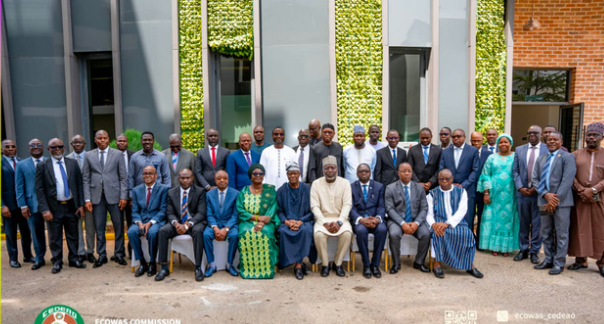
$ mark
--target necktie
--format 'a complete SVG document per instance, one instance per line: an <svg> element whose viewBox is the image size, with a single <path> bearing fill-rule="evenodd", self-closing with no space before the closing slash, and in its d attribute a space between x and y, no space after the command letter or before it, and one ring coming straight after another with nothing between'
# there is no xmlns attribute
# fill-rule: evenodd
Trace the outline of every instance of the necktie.
<svg viewBox="0 0 604 324"><path fill-rule="evenodd" d="M16 160L13 156L12 160L13 164L13 170L17 169L16 168Z"/></svg>
<svg viewBox="0 0 604 324"><path fill-rule="evenodd" d="M246 160L248 164L248 167L251 166L252 163L249 156L249 152L245 152L244 155L245 153Z"/></svg>
<svg viewBox="0 0 604 324"><path fill-rule="evenodd" d="M455 147L455 157L454 155L455 162L455 166L456 170L458 168L458 164L460 159L461 152L461 148Z"/></svg>
<svg viewBox="0 0 604 324"><path fill-rule="evenodd" d="M100 151L100 160L101 170L104 170L105 161L104 157L105 151Z"/></svg>
<svg viewBox="0 0 604 324"><path fill-rule="evenodd" d="M150 187L148 188L147 189L146 205L148 208L150 199L151 196L152 188Z"/></svg>
<svg viewBox="0 0 604 324"><path fill-rule="evenodd" d="M405 222L412 222L413 218L412 217L411 207L410 196L408 186L404 185L403 184L404 190L405 202L406 206L405 217Z"/></svg>
<svg viewBox="0 0 604 324"><path fill-rule="evenodd" d="M539 192L543 192L546 188L546 184L548 184L549 173L550 169L550 159L553 155L553 153L549 153L547 157L546 162L542 170L538 189Z"/></svg>
<svg viewBox="0 0 604 324"><path fill-rule="evenodd" d="M82 165L82 160L81 155L77 154L79 155L76 155L78 164L80 167L81 169Z"/></svg>
<svg viewBox="0 0 604 324"><path fill-rule="evenodd" d="M187 190L183 191L182 205L181 210L181 217L183 225L187 220L188 218L188 211L187 194Z"/></svg>
<svg viewBox="0 0 604 324"><path fill-rule="evenodd" d="M367 188L367 185L365 184L363 184L363 194L364 200L366 203L368 194Z"/></svg>
<svg viewBox="0 0 604 324"><path fill-rule="evenodd" d="M220 192L219 202L219 206L222 211L223 204L224 202L224 198L225 194L223 190L222 192Z"/></svg>
<svg viewBox="0 0 604 324"><path fill-rule="evenodd" d="M59 160L57 163L59 164L61 174L64 188L64 193L65 197L69 198L70 197L70 193L69 188L68 181L67 177L66 172L63 166L63 161Z"/></svg>
<svg viewBox="0 0 604 324"><path fill-rule="evenodd" d="M396 167L397 162L396 149L392 149L393 156L392 154L394 166Z"/></svg>
<svg viewBox="0 0 604 324"><path fill-rule="evenodd" d="M126 167L126 171L128 172L128 167L129 167L128 163L128 159L127 152L123 152L124 159Z"/></svg>
<svg viewBox="0 0 604 324"><path fill-rule="evenodd" d="M298 163L300 171L301 178L302 177L304 177L304 172L303 174L304 166L304 148L300 148L300 153L298 159Z"/></svg>
<svg viewBox="0 0 604 324"><path fill-rule="evenodd" d="M425 164L427 165L428 159L429 157L428 152L429 146L423 146L423 155Z"/></svg>
<svg viewBox="0 0 604 324"><path fill-rule="evenodd" d="M494 153L495 147L489 147L489 150L492 152L490 153Z"/></svg>
<svg viewBox="0 0 604 324"><path fill-rule="evenodd" d="M527 181L528 187L531 187L532 177L533 170L534 166L535 158L535 151L536 147L530 147L530 152L529 159L527 167L528 183Z"/></svg>
<svg viewBox="0 0 604 324"><path fill-rule="evenodd" d="M216 158L215 153L215 147L210 148L212 149L212 154L211 159L212 157L212 164L214 168L215 166L215 162Z"/></svg>
<svg viewBox="0 0 604 324"><path fill-rule="evenodd" d="M178 159L178 154L174 154L173 152L172 162L173 166L172 164L174 170L176 170L176 167Z"/></svg>
<svg viewBox="0 0 604 324"><path fill-rule="evenodd" d="M35 162L34 166L37 167L37 165L40 161L40 159L36 159Z"/></svg>

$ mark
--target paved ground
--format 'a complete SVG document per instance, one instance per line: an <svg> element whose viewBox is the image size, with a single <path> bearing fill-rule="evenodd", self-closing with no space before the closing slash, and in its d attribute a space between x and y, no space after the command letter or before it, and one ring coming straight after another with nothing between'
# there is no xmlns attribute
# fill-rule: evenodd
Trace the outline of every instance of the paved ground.
<svg viewBox="0 0 604 324"><path fill-rule="evenodd" d="M193 265L183 257L183 264L175 264L173 273L163 282L157 283L146 277L135 278L128 267L122 267L112 262L94 270L89 263L87 269L64 268L60 274L53 275L48 264L40 270L32 271L29 264L21 269L9 268L6 248L2 246L2 284L1 288L2 323L9 324L31 323L43 308L55 304L66 304L78 310L87 323L141 323L132 319L178 319L182 323L482 323L497 323L498 313L502 321L507 310L508 322L525 323L602 323L602 308L604 296L604 278L600 277L592 259L588 269L578 272L566 271L558 276L549 276L547 272L534 270L528 261L513 262L511 258L495 257L485 253L478 253L475 264L486 276L480 281L463 272L444 268L446 277L443 281L411 268L412 257L403 259L403 269L396 275L385 274L381 279L364 279L360 273L360 257L357 258L357 271L339 279L333 272L328 278L321 278L318 273L313 273L302 281L295 280L290 267L279 273L271 280L245 280L233 277L222 271L200 283L194 281ZM474 315L478 316L476 322L457 320L446 321L446 316ZM534 316L555 317L559 319L537 320ZM108 251L113 251L112 242L108 242ZM560 319L564 315L575 317L571 319Z"/></svg>

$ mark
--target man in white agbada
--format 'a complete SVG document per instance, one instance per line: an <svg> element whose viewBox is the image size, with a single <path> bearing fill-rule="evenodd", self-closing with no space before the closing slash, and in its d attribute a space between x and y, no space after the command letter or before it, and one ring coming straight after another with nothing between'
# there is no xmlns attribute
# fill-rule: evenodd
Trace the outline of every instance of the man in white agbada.
<svg viewBox="0 0 604 324"><path fill-rule="evenodd" d="M265 167L266 171L264 183L274 185L277 191L284 183L288 182L287 174L285 166L287 162L296 160L297 156L294 150L284 144L285 134L283 127L277 126L272 130L273 145L264 149L259 162Z"/></svg>
<svg viewBox="0 0 604 324"><path fill-rule="evenodd" d="M322 262L321 276L325 277L329 275L330 270L329 263L329 258L327 250L327 238L330 236L338 238L338 246L332 267L336 274L341 277L345 276L345 272L342 267L342 263L345 255L349 251L352 235L352 227L349 221L349 216L352 206L352 195L350 182L341 177L337 177L337 161L335 157L330 155L323 159L322 163L324 176L314 181L311 188L311 209L315 217L314 234L315 245Z"/></svg>
<svg viewBox="0 0 604 324"><path fill-rule="evenodd" d="M343 153L345 168L345 178L351 183L352 183L358 180L357 173L357 169L360 164L365 163L369 165L371 170L371 179L373 179L373 175L376 163L376 150L365 143L365 128L356 124L353 129L353 139L354 143L345 147Z"/></svg>

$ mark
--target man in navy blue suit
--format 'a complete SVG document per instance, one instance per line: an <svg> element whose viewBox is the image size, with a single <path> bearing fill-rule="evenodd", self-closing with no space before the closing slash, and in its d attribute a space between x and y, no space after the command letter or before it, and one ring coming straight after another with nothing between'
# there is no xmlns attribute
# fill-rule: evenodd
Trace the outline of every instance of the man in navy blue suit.
<svg viewBox="0 0 604 324"><path fill-rule="evenodd" d="M239 191L244 187L251 184L247 171L251 165L260 161L260 154L251 150L252 143L250 134L246 133L242 133L239 137L239 144L240 150L235 151L228 155L227 159L226 168L227 173L230 179L229 184L228 182L229 187L233 188Z"/></svg>
<svg viewBox="0 0 604 324"><path fill-rule="evenodd" d="M495 150L490 149L487 145L482 146L483 140L483 136L481 132L472 132L470 141L472 146L478 149L479 159L479 167L477 175L477 181L480 176L484 165L487 159ZM477 218L477 225L475 237L476 241L476 246L479 247L480 230L480 226L482 218L484 207L484 193L476 191L476 195L475 199L476 205L475 211ZM496 130L494 134L497 134Z"/></svg>
<svg viewBox="0 0 604 324"><path fill-rule="evenodd" d="M475 193L476 183L479 177L479 158L478 151L475 147L465 144L466 137L464 129L455 129L451 137L454 145L443 150L441 158L439 170L447 169L450 170L453 176L453 185L460 187L466 190L468 197L468 208L465 219L469 227L473 230L475 211Z"/></svg>
<svg viewBox="0 0 604 324"><path fill-rule="evenodd" d="M42 214L38 210L38 202L35 190L36 172L37 164L44 161L43 152L44 148L43 144L39 139L35 138L29 142L29 150L31 157L23 160L18 163L15 172L15 186L18 205L21 209L21 214L26 218L32 233L33 245L36 257L35 262L31 269L36 270L46 264L44 258L46 250L45 224Z"/></svg>
<svg viewBox="0 0 604 324"><path fill-rule="evenodd" d="M499 148L496 145L497 140L498 136L498 132L496 129L490 128L492 129L487 130L486 134L487 144L481 146L492 153L496 153L499 152Z"/></svg>
<svg viewBox="0 0 604 324"><path fill-rule="evenodd" d="M229 175L223 170L216 172L214 180L217 187L206 193L208 226L203 233L204 245L208 263L208 267L205 274L206 277L210 277L217 270L217 266L215 262L214 247L213 240L222 241L228 240L228 249L226 269L233 276L238 276L238 271L233 265L233 261L237 250L238 238L238 227L237 223L238 217L238 212L236 206L237 197L239 192L233 188L229 188Z"/></svg>
<svg viewBox="0 0 604 324"><path fill-rule="evenodd" d="M365 163L361 163L357 168L357 176L359 180L352 183L351 188L353 201L353 205L350 214L350 218L354 231L357 236L357 244L362 257L363 265L363 276L369 279L372 275L377 278L381 278L381 272L379 268L381 258L381 254L384 249L387 236L387 229L385 221L384 186L378 182L370 179L371 175L371 170L369 165ZM369 233L374 234L373 255L370 263L369 259L368 238Z"/></svg>

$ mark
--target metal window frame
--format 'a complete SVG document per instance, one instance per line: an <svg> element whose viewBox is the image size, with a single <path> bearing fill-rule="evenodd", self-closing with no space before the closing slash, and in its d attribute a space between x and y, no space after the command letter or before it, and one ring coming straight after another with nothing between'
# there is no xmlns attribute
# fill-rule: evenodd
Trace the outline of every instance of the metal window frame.
<svg viewBox="0 0 604 324"><path fill-rule="evenodd" d="M566 90L565 95L567 101L557 102L551 102L523 101L511 101L512 104L517 105L569 105L571 101L570 101L572 82L572 78L574 73L572 68L550 68L528 67L512 67L512 73L510 79L509 93L511 98L513 87L513 76L515 71L565 71L567 74Z"/></svg>

